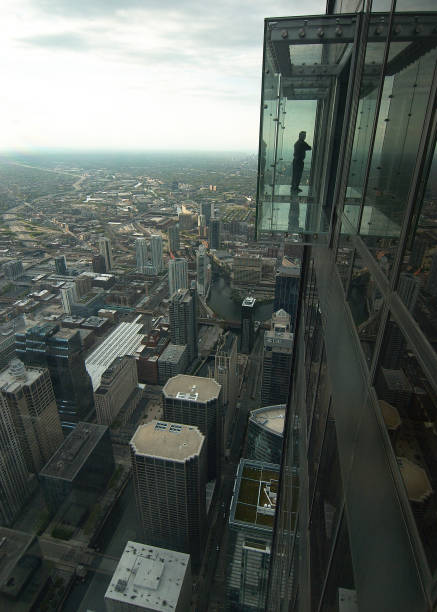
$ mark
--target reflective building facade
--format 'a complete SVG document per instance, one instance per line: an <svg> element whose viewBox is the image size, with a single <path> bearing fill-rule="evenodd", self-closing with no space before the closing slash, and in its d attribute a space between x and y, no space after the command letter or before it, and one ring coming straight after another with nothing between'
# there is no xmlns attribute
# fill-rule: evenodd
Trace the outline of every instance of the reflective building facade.
<svg viewBox="0 0 437 612"><path fill-rule="evenodd" d="M328 1L327 15L266 20L261 117L257 225L258 236L283 234L285 241L303 245L301 281L297 309L291 384L284 429L284 443L266 610L324 611L351 609L402 612L434 610L437 598L437 455L437 357L435 351L437 308L434 293L437 197L436 120L437 13L415 12L436 7L430 3L398 2L395 13L386 2L369 3ZM305 154L298 190L291 191L299 132L312 149ZM298 486L293 486L293 473L298 475Z"/></svg>

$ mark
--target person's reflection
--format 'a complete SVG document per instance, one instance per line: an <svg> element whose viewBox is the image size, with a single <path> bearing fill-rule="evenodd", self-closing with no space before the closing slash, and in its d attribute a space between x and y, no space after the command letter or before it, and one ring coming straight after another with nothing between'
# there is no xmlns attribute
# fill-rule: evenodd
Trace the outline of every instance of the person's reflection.
<svg viewBox="0 0 437 612"><path fill-rule="evenodd" d="M304 162L306 151L311 150L311 146L308 145L305 141L306 135L306 131L300 131L298 139L294 145L294 154L292 168L292 178L291 189L292 193L297 193L302 191L299 187L304 167Z"/></svg>

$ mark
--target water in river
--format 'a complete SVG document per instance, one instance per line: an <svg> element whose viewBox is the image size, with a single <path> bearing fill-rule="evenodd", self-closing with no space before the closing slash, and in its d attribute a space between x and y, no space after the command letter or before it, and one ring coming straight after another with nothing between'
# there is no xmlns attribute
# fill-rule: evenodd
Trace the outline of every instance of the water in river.
<svg viewBox="0 0 437 612"><path fill-rule="evenodd" d="M233 300L230 282L227 278L220 276L215 276L212 281L208 304L217 314L221 318L231 321L239 321L241 316L241 304ZM261 303L259 302L255 304L255 320L264 321L271 318L273 307L273 302L267 302Z"/></svg>

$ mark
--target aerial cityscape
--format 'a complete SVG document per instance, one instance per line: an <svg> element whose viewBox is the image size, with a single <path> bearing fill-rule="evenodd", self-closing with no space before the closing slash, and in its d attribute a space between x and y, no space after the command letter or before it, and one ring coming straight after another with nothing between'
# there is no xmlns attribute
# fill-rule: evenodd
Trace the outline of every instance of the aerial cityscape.
<svg viewBox="0 0 437 612"><path fill-rule="evenodd" d="M220 147L220 117L208 131L197 128L186 148L180 146L190 119L170 146L167 133L159 143L160 121L151 127L149 146L106 146L96 117L96 140L62 141L71 127L83 139L83 115L41 144L44 130L33 130L34 146L8 146L0 151L0 612L434 612L437 608L437 13L428 2L384 4L328 0L325 14L265 18L261 76L260 131L247 139L246 126L241 133L244 146L258 137L258 152L247 146ZM79 44L78 29L85 12L98 33L106 13L97 1L79 9L60 3L50 16L61 25L70 17L73 31L24 39L24 43L88 54L91 44ZM132 1L123 13L116 0L106 8L120 41L139 15L157 17ZM200 10L197 31L192 22L193 7L187 1L183 21L202 48L219 48L218 38L207 44L208 16ZM184 40L172 10L167 31ZM31 9L43 16L52 0ZM246 40L240 46L249 55L256 45ZM230 46L239 47L233 38L240 29L229 29ZM150 31L150 54L160 37ZM156 97L165 106L158 79ZM261 7L256 2L249 30Z"/></svg>

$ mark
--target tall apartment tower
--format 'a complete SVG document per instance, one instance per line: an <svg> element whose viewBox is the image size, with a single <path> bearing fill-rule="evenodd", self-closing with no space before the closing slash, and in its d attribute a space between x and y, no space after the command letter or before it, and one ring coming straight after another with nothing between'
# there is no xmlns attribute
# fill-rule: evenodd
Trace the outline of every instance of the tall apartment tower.
<svg viewBox="0 0 437 612"><path fill-rule="evenodd" d="M168 243L169 251L173 254L180 250L180 244L179 225L176 223L168 228Z"/></svg>
<svg viewBox="0 0 437 612"><path fill-rule="evenodd" d="M206 465L205 438L197 427L176 423L154 420L146 424L139 426L130 442L130 447L136 503L146 543L190 554L194 565L199 565L205 541L206 529Z"/></svg>
<svg viewBox="0 0 437 612"><path fill-rule="evenodd" d="M256 227L257 237L267 240L284 238L285 250L294 245L302 249L302 267L294 335L293 365L289 375L291 389L285 413L282 456L266 605L266 612L341 611L430 612L436 608L437 534L437 389L435 337L436 302L427 290L437 287L437 256L429 274L427 257L417 256L413 279L410 275L410 252L417 236L427 239L432 254L437 194L436 116L437 58L435 4L408 1L392 4L388 11L375 12L375 4L328 2L326 15L266 19L265 35ZM387 344L395 338L397 368L386 366Z"/></svg>
<svg viewBox="0 0 437 612"><path fill-rule="evenodd" d="M198 357L198 336L197 313L197 296L195 290L191 289L180 290L172 296L169 305L170 333L172 344L187 345L190 364Z"/></svg>
<svg viewBox="0 0 437 612"><path fill-rule="evenodd" d="M164 416L166 420L197 426L206 438L208 469L208 481L216 478L219 472L222 449L222 413L221 386L214 379L180 374L168 380L162 390L162 395Z"/></svg>
<svg viewBox="0 0 437 612"><path fill-rule="evenodd" d="M162 237L159 235L152 235L150 240L151 256L152 265L155 271L155 274L159 274L163 268L163 248Z"/></svg>
<svg viewBox="0 0 437 612"><path fill-rule="evenodd" d="M197 283L197 291L200 296L204 296L207 295L209 288L211 271L210 273L210 264L208 255L207 255L205 246L202 243L196 253L196 261Z"/></svg>
<svg viewBox="0 0 437 612"><path fill-rule="evenodd" d="M86 370L84 361L82 341L78 330L60 328L58 324L48 323L32 327L22 332L16 333L16 355L27 365L48 368L64 433L69 433L80 420L86 420L93 409L93 390L91 380Z"/></svg>
<svg viewBox="0 0 437 612"><path fill-rule="evenodd" d="M277 271L275 281L275 285L274 304L273 308L274 312L282 309L290 315L291 321L291 330L293 330L296 317L299 290L300 274L300 267L291 261L286 257L284 257Z"/></svg>
<svg viewBox="0 0 437 612"><path fill-rule="evenodd" d="M222 391L223 417L223 431L224 443L227 443L231 433L234 420L237 401L239 379L238 375L237 346L237 337L228 331L219 338L215 355L214 374L214 379L221 385Z"/></svg>
<svg viewBox="0 0 437 612"><path fill-rule="evenodd" d="M242 301L241 314L241 353L250 353L254 344L255 335L254 320L255 298L251 297L247 297Z"/></svg>
<svg viewBox="0 0 437 612"><path fill-rule="evenodd" d="M68 273L66 259L64 255L60 255L62 256L55 257L55 269L57 274L60 275L67 275Z"/></svg>
<svg viewBox="0 0 437 612"><path fill-rule="evenodd" d="M135 240L136 258L136 268L139 273L144 273L147 260L147 243L145 237L140 237Z"/></svg>
<svg viewBox="0 0 437 612"><path fill-rule="evenodd" d="M5 526L10 526L21 510L26 502L30 494L29 480L29 476L18 435L14 425L10 410L3 396L0 396L0 525Z"/></svg>
<svg viewBox="0 0 437 612"><path fill-rule="evenodd" d="M99 254L95 254L92 258L92 266L93 272L100 274L103 274L107 272L106 268L105 259L103 255Z"/></svg>
<svg viewBox="0 0 437 612"><path fill-rule="evenodd" d="M113 258L111 242L107 237L99 237L99 249L100 255L102 255L104 259L105 263L105 272L110 272L113 268Z"/></svg>
<svg viewBox="0 0 437 612"><path fill-rule="evenodd" d="M209 247L216 250L220 249L221 241L221 221L218 219L211 219L209 225Z"/></svg>
<svg viewBox="0 0 437 612"><path fill-rule="evenodd" d="M214 211L214 202L210 201L204 201L206 202L201 202L200 207L200 212L205 218L206 225L209 225L211 218L212 220L215 216Z"/></svg>
<svg viewBox="0 0 437 612"><path fill-rule="evenodd" d="M63 441L63 436L55 398L48 370L41 368L26 367L19 359L13 359L7 368L0 373L0 394L10 413L21 448L28 472L38 473Z"/></svg>
<svg viewBox="0 0 437 612"><path fill-rule="evenodd" d="M188 289L188 267L187 260L183 258L175 258L169 260L168 265L168 273L169 295L170 297L179 290L184 290Z"/></svg>
<svg viewBox="0 0 437 612"><path fill-rule="evenodd" d="M69 315L72 313L72 305L78 301L78 297L75 283L68 283L60 289L61 300L64 312Z"/></svg>
<svg viewBox="0 0 437 612"><path fill-rule="evenodd" d="M290 330L290 316L282 308L273 314L270 330L265 332L264 337L263 367L262 374L261 401L262 406L266 406L286 403L288 399L290 372L293 347L293 335Z"/></svg>
<svg viewBox="0 0 437 612"><path fill-rule="evenodd" d="M131 412L135 409L139 401L138 392L138 379L136 361L134 357L129 355L116 357L107 369L102 373L100 384L94 393L94 399L96 410L97 423L110 426L121 410L125 407Z"/></svg>
<svg viewBox="0 0 437 612"><path fill-rule="evenodd" d="M207 228L206 219L205 215L199 213L198 218L198 234L199 238L206 238L207 236Z"/></svg>

